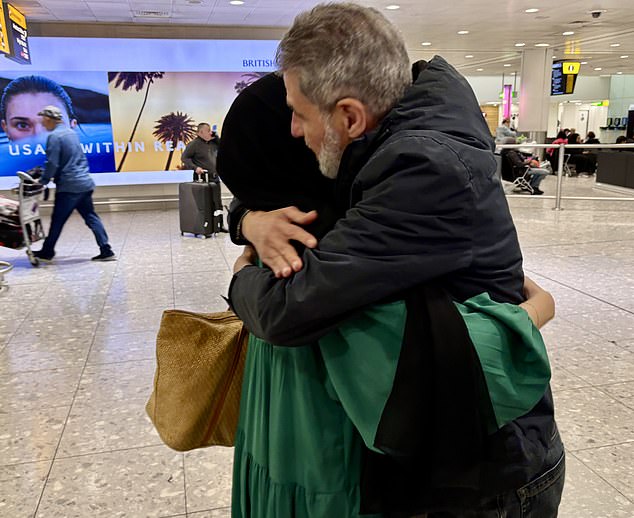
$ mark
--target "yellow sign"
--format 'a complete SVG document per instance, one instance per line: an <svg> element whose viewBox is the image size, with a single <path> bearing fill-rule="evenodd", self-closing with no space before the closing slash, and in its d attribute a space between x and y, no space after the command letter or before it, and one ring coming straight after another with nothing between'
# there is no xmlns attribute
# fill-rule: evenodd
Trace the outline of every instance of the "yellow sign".
<svg viewBox="0 0 634 518"><path fill-rule="evenodd" d="M9 54L10 52L9 37L7 31L5 14L4 10L4 6L1 0L0 1L0 52L5 54Z"/></svg>
<svg viewBox="0 0 634 518"><path fill-rule="evenodd" d="M580 62L563 62L562 65L562 70L564 74L570 74L575 75L579 73L580 67Z"/></svg>
<svg viewBox="0 0 634 518"><path fill-rule="evenodd" d="M21 28L26 29L26 19L24 15L14 7L8 3L8 8L9 18L14 22L18 24Z"/></svg>

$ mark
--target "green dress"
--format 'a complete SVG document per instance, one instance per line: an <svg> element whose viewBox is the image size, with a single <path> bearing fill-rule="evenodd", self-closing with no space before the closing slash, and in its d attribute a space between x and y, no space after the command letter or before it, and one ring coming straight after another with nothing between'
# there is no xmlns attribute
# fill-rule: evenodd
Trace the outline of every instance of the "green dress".
<svg viewBox="0 0 634 518"><path fill-rule="evenodd" d="M239 421L235 448L232 499L232 518L345 518L359 516L361 457L363 446L374 449L374 436L394 380L406 318L406 307L403 301L373 307L346 322L315 344L299 347L278 347L251 336L246 360ZM542 397L551 376L543 341L525 312L517 306L492 302L486 293L458 305L483 367L498 427L524 414Z"/></svg>

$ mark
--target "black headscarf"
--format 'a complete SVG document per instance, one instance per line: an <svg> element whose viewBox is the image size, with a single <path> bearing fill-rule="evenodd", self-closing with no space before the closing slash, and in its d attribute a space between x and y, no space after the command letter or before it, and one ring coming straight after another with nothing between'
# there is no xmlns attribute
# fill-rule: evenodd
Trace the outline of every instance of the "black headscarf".
<svg viewBox="0 0 634 518"><path fill-rule="evenodd" d="M217 162L218 173L233 195L247 208L253 210L272 210L293 205L305 211L317 209L323 223L333 199L333 182L322 175L315 157L302 139L291 137L291 111L286 102L286 93L282 77L275 74L269 74L243 90L234 101L225 118Z"/></svg>

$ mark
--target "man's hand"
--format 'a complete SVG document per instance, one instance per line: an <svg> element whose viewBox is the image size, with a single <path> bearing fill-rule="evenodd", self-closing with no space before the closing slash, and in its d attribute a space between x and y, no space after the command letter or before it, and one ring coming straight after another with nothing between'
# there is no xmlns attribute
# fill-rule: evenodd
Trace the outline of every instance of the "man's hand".
<svg viewBox="0 0 634 518"><path fill-rule="evenodd" d="M195 168L195 172L197 175L201 175L206 172L206 170L198 166Z"/></svg>
<svg viewBox="0 0 634 518"><path fill-rule="evenodd" d="M254 211L247 213L242 222L242 235L254 246L261 261L271 269L278 278L289 277L292 273L300 270L304 266L290 240L298 241L311 249L317 246L317 239L300 227L309 224L317 219L317 211L305 213L294 207L288 207L269 212Z"/></svg>
<svg viewBox="0 0 634 518"><path fill-rule="evenodd" d="M246 266L255 264L257 258L257 254L255 250L252 246L245 246L241 255L237 258L233 268L233 273L236 273Z"/></svg>

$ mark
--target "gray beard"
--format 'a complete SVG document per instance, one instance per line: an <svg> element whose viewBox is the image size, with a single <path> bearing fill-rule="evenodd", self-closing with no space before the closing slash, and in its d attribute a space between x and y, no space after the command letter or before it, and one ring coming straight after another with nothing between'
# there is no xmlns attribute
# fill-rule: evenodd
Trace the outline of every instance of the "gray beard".
<svg viewBox="0 0 634 518"><path fill-rule="evenodd" d="M321 173L326 177L330 179L336 179L338 174L339 167L344 150L341 147L340 141L337 134L330 125L327 123L325 127L324 137L320 151L317 157Z"/></svg>

